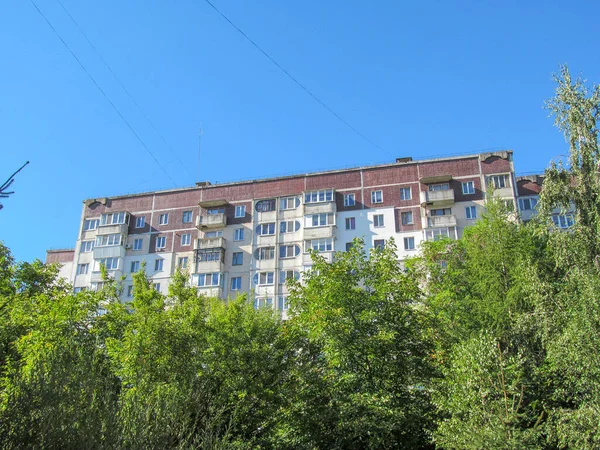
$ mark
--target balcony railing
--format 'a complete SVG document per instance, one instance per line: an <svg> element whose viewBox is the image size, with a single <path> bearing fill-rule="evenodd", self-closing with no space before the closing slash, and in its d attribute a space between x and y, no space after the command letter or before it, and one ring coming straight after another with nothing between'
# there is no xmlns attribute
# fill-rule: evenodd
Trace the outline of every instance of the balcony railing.
<svg viewBox="0 0 600 450"><path fill-rule="evenodd" d="M214 214L202 216L198 216L197 223L197 228L217 228L224 227L227 221L225 214L222 213L218 214Z"/></svg>
<svg viewBox="0 0 600 450"><path fill-rule="evenodd" d="M99 225L97 231L98 236L99 235L119 234L128 235L128 224L125 223L123 224Z"/></svg>
<svg viewBox="0 0 600 450"><path fill-rule="evenodd" d="M226 248L226 242L225 238L221 237L216 237L212 238L202 238L197 240L195 249L201 249L222 248Z"/></svg>
<svg viewBox="0 0 600 450"><path fill-rule="evenodd" d="M451 227L456 226L456 217L453 215L443 215L439 216L431 216L427 217L427 228L447 227Z"/></svg>
<svg viewBox="0 0 600 450"><path fill-rule="evenodd" d="M454 203L454 192L451 188L447 190L431 191L424 191L420 193L420 200L422 205L430 204L433 206L440 206L449 205Z"/></svg>

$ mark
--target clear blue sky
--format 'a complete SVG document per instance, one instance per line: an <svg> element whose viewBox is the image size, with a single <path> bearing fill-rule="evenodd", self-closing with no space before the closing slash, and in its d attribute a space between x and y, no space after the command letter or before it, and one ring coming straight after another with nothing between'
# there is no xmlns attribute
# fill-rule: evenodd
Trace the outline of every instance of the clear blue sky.
<svg viewBox="0 0 600 450"><path fill-rule="evenodd" d="M391 161L397 156L423 157L471 152L500 147L514 149L517 172L542 171L552 157L567 152L566 144L542 105L554 92L552 74L563 63L592 82L600 82L600 54L597 47L600 3L591 1L425 1L421 2L332 0L270 1L211 0L237 25L324 102L386 151L381 151L366 143L293 83L202 0L103 0L61 0L142 108L140 113L55 0L34 0L179 186L189 186L199 179L220 182ZM0 237L20 260L44 259L46 248L71 247L75 244L83 199L173 187L171 181L140 144L28 0L4 0L0 17L0 181L28 159L32 163L17 177L12 198L1 200ZM142 115L149 117L172 148L173 153ZM198 174L198 138L200 126L204 130Z"/></svg>

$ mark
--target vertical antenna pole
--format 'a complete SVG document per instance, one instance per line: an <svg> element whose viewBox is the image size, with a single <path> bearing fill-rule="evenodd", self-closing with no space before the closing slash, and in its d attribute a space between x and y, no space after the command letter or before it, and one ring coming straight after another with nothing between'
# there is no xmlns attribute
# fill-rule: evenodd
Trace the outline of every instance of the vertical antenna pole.
<svg viewBox="0 0 600 450"><path fill-rule="evenodd" d="M202 123L199 131L198 146L198 156L197 161L198 159L198 178L197 180L198 182L202 181L201 176L201 172L200 174L201 168L200 157L201 145L202 133L203 135Z"/></svg>

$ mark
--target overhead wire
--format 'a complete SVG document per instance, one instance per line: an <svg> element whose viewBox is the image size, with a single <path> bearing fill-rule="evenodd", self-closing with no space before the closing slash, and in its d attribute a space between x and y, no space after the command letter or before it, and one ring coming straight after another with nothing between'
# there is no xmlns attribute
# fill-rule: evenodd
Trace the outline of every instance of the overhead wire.
<svg viewBox="0 0 600 450"><path fill-rule="evenodd" d="M120 111L100 85L73 51L52 24L47 18L35 2L34 0L30 0L31 3L35 8L54 33L62 43L89 78L111 106L127 127L140 143L147 152L158 165L176 188L178 186L174 180L140 136Z"/></svg>
<svg viewBox="0 0 600 450"><path fill-rule="evenodd" d="M142 108L108 63L88 37L87 35L67 9L61 0L56 0L92 49L108 70L135 106L137 107L141 114L152 128L157 134L165 145L175 157L177 160L184 168L193 181L194 177L188 167L179 157L172 147L167 141L163 135Z"/></svg>
<svg viewBox="0 0 600 450"><path fill-rule="evenodd" d="M362 139L374 147L392 156L392 154L373 141L357 129L336 112L303 84L287 70L283 67L272 57L232 21L209 0L204 1L210 6L226 21L237 31L251 44L259 51L272 63L279 69L290 79L303 90L318 103Z"/></svg>

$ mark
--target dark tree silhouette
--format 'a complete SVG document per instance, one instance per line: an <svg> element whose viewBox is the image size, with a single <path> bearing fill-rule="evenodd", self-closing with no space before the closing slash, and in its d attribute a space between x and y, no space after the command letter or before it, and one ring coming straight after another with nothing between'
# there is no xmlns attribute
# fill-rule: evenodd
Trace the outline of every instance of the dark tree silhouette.
<svg viewBox="0 0 600 450"><path fill-rule="evenodd" d="M7 198L12 194L14 194L14 191L8 191L8 189L13 183L15 181L14 178L28 163L29 165L29 161L25 161L27 162L24 164L7 179L0 187L0 198ZM3 207L2 203L1 202L0 205L0 211Z"/></svg>

